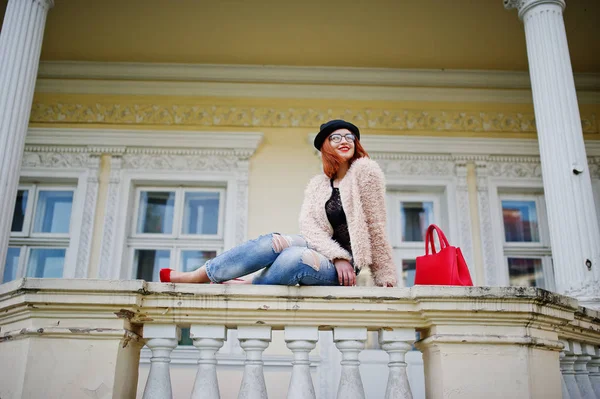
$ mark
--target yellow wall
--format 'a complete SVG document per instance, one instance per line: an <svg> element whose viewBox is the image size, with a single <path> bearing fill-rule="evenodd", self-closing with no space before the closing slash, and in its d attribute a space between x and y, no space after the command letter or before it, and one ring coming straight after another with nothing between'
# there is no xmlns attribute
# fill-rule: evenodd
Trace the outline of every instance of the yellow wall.
<svg viewBox="0 0 600 399"><path fill-rule="evenodd" d="M249 190L249 217L248 236L252 237L269 232L275 231L290 234L298 233L298 216L303 196L304 189L309 179L321 171L319 159L316 155L314 149L308 142L308 133L311 131L306 129L276 128L263 129L264 136L263 142L251 160Z"/></svg>

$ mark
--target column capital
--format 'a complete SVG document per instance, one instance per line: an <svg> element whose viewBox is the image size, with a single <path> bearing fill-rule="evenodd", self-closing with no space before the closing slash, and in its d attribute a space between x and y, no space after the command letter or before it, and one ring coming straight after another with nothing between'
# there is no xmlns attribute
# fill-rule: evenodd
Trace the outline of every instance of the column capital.
<svg viewBox="0 0 600 399"><path fill-rule="evenodd" d="M504 6L507 10L513 9L517 9L518 11L519 18L522 19L525 13L532 8L544 4L554 4L560 6L564 10L566 6L565 0L503 0Z"/></svg>
<svg viewBox="0 0 600 399"><path fill-rule="evenodd" d="M54 0L35 0L39 5L46 9L49 9L54 7Z"/></svg>

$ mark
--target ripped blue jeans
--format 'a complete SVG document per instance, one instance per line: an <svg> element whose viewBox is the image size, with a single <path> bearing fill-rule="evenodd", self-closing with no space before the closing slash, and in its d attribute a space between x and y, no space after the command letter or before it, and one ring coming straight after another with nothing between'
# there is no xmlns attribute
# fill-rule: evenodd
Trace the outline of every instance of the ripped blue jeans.
<svg viewBox="0 0 600 399"><path fill-rule="evenodd" d="M309 248L301 235L284 235L276 233L261 236L256 239L248 241L221 254L205 264L207 274L212 282L219 283L239 277L261 270L253 279L253 284L284 285L339 285L336 269L332 262L319 253Z"/></svg>

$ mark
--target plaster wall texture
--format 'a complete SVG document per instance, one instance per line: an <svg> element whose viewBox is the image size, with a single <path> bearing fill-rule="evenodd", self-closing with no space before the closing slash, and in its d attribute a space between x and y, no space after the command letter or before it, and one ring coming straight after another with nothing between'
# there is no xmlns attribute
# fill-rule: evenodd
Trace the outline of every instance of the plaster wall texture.
<svg viewBox="0 0 600 399"><path fill-rule="evenodd" d="M424 350L425 373L439 373L440 378L435 380L429 379L426 384L426 390L431 397L459 398L508 398L561 398L560 371L555 367L558 360L558 352L554 352L518 346L479 344L472 345L440 344ZM494 375L493 380L488 377Z"/></svg>
<svg viewBox="0 0 600 399"><path fill-rule="evenodd" d="M85 338L81 337L70 339L52 339L32 337L2 344L3 359L11 359L11 366L3 369L0 385L0 397L8 399L48 397L48 392L60 393L60 397L91 397L104 398L113 392L124 397L135 389L135 373L126 374L126 370L133 370L123 365L135 360L136 352L134 348L122 348L121 335L110 339Z"/></svg>

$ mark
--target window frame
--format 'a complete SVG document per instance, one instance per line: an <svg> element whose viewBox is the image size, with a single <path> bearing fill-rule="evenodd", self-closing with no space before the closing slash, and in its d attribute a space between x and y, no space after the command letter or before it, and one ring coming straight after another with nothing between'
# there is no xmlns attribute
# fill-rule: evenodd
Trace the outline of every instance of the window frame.
<svg viewBox="0 0 600 399"><path fill-rule="evenodd" d="M25 211L25 216L23 222L22 231L18 232L9 231L9 240L15 237L28 237L31 230L31 221L33 220L32 215L33 211L32 209L34 201L32 199L35 195L31 195L34 190L35 184L19 184L17 191L28 191L28 198ZM12 229L12 219L11 221L11 231ZM13 211L13 218L14 216L14 209Z"/></svg>
<svg viewBox="0 0 600 399"><path fill-rule="evenodd" d="M79 235L82 229L73 220L81 220L84 210L83 193L87 188L87 170L67 170L57 171L51 170L42 172L36 169L30 169L24 168L21 173L20 180L17 190L29 190L25 216L22 231L18 232L9 232L9 241L7 247L20 248L19 260L15 279L26 277L30 254L32 249L58 248L65 249L65 258L63 266L63 272L61 278L74 278L77 266L76 259L79 246ZM69 233L33 233L36 209L40 191L73 191L73 197L69 225ZM0 264L0 284L3 282L6 260L5 258Z"/></svg>
<svg viewBox="0 0 600 399"><path fill-rule="evenodd" d="M390 217L393 223L390 223L391 227L391 239L395 244L392 246L408 250L415 249L423 249L425 241L402 241L402 213L399 206L404 202L433 202L433 224L442 225L441 208L441 194L425 191L422 193L402 193L398 191L394 191L389 194Z"/></svg>
<svg viewBox="0 0 600 399"><path fill-rule="evenodd" d="M224 201L226 198L226 190L223 188L194 187L176 186L161 186L155 185L149 186L139 185L135 187L135 197L133 205L132 222L129 239L149 239L150 237L158 239L173 239L214 240L223 240L224 220ZM183 225L182 223L185 210L185 194L189 192L219 192L219 202L217 234L186 234L182 233ZM137 228L139 221L140 200L142 192L174 192L175 196L173 212L172 234L154 233L138 233Z"/></svg>
<svg viewBox="0 0 600 399"><path fill-rule="evenodd" d="M502 201L531 201L535 203L536 209L536 214L538 221L538 231L540 239L539 242L507 242L504 224L502 222L502 233L503 247L511 251L518 251L521 249L525 251L533 251L540 247L546 247L550 248L550 243L546 209L545 205L545 201L543 193L532 193L528 194L522 193L513 193L501 192L497 194L500 201L500 209L502 219L503 217L502 211L503 213Z"/></svg>
<svg viewBox="0 0 600 399"><path fill-rule="evenodd" d="M508 258L537 258L541 259L544 277L546 283L545 290L555 291L555 284L552 260L547 213L545 203L542 179L532 178L513 179L507 178L494 178L489 181L489 202L492 215L490 228L494 237L494 241L497 285L502 286L510 286L510 278L508 266ZM540 243L506 243L503 216L502 200L510 199L515 200L530 200L535 199L540 239ZM487 228L482 225L483 229Z"/></svg>
<svg viewBox="0 0 600 399"><path fill-rule="evenodd" d="M136 191L138 187L154 187L163 191L181 186L186 189L201 188L211 191L222 190L224 194L220 204L223 213L222 224L222 238L213 240L221 243L222 251L232 248L236 243L236 237L242 236L242 240L246 240L246 231L240 232L239 218L248 217L243 214L248 211L245 207L239 208L240 193L247 194L246 188L241 180L238 170L226 171L195 171L130 169L124 168L120 172L118 187L115 203L117 207L108 213L114 212L116 223L110 235L104 234L102 245L103 251L112 247L109 265L102 266L102 260L100 267L106 268L100 272L103 278L122 279L129 279L137 274L137 270L133 264L133 253L132 248L141 249L150 244L154 245L159 243L148 240L142 243L130 241L131 228L133 221L138 216L133 212L139 201ZM190 249L212 250L212 246L199 246L195 234L193 239L188 239ZM186 246L185 241L181 245Z"/></svg>
<svg viewBox="0 0 600 399"><path fill-rule="evenodd" d="M223 252L224 242L224 234L225 204L227 197L226 189L221 187L191 187L184 185L165 182L165 185L154 184L150 185L138 184L133 187L134 197L126 246L127 250L126 260L128 259L129 278L137 279L138 269L134 262L136 250L170 250L169 267L174 270L181 271L181 265L182 251L188 250L209 251L215 251L217 256ZM183 234L183 216L185 212L185 195L189 192L193 193L200 192L217 192L219 196L219 201L217 234ZM173 207L173 222L171 234L151 233L137 233L140 216L140 201L142 192L173 192L175 196Z"/></svg>
<svg viewBox="0 0 600 399"><path fill-rule="evenodd" d="M33 203L35 206L31 214L29 237L33 239L39 238L40 239L48 238L53 239L65 238L69 239L71 235L73 220L73 213L77 188L76 186L56 185L38 184L34 184L35 190L35 198ZM68 233L36 233L33 231L37 214L39 194L40 191L73 191L73 198L71 206L71 211L69 223Z"/></svg>

